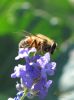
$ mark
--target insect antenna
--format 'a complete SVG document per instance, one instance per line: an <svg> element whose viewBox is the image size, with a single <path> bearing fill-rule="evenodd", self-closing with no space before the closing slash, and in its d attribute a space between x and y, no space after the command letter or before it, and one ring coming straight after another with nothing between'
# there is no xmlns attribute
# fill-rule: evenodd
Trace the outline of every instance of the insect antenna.
<svg viewBox="0 0 74 100"><path fill-rule="evenodd" d="M33 36L31 35L36 36L36 34L31 33L27 31L23 31L24 36L26 37L30 37Z"/></svg>
<svg viewBox="0 0 74 100"><path fill-rule="evenodd" d="M23 33L25 36L26 37L31 36L32 33L31 33L27 31L23 31Z"/></svg>

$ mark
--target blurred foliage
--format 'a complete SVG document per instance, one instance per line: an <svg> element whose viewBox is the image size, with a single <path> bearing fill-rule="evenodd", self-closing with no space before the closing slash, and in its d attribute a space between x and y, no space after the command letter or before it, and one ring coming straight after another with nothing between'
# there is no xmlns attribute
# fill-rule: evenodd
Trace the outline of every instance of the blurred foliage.
<svg viewBox="0 0 74 100"><path fill-rule="evenodd" d="M34 34L40 33L52 38L57 42L58 46L54 54L53 56L52 54L52 58L56 60L57 64L57 69L55 75L52 79L54 80L53 86L49 90L48 96L47 96L46 100L57 100L58 95L55 95L58 90L58 81L62 73L62 69L64 65L67 61L68 57L68 53L67 51L71 44L73 44L74 47L74 0L53 0L55 1L49 0L36 0L38 1L32 0L0 0L0 100L8 100L6 99L10 96L14 97L16 93L15 85L16 81L16 79L12 79L10 78L10 74L11 74L15 65L17 65L18 61L17 63L14 59L17 54L18 50L18 44L20 40L25 36L23 34L24 30L25 30ZM34 100L36 100L35 98Z"/></svg>

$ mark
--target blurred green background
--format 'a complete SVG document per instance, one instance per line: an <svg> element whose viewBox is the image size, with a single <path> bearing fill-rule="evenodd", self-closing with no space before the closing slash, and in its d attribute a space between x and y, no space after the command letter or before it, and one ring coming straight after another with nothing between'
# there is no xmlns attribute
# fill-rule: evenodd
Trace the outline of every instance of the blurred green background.
<svg viewBox="0 0 74 100"><path fill-rule="evenodd" d="M70 68L69 69L70 73L71 66L74 66L74 63L69 63L70 61L72 62L74 58L74 4L74 0L36 0L0 0L0 100L6 100L10 97L14 97L15 96L17 92L15 88L15 85L17 80L16 79L12 79L11 80L10 75L13 71L14 66L18 64L19 63L14 60L15 56L17 56L18 50L18 44L20 40L24 37L23 32L25 30L34 34L39 33L43 34L49 37L54 39L57 42L58 46L54 54L51 59L56 61L57 62L57 66L55 74L51 79L53 80L53 84L51 88L50 87L49 92L45 100L74 100L74 81L71 81L73 82L69 81L72 79L73 80L74 76L74 74L71 75L73 76L69 78L71 79L66 80L69 75L68 73L67 76L64 80L63 77L61 81L62 74L63 76L65 66L69 66ZM67 91L69 94L72 90L73 92L73 96L68 96L72 98L67 98L63 97L64 99L60 96L67 95ZM65 87L66 84L69 82L72 82L68 85L67 89L63 88L61 90L61 87ZM38 100L38 98L34 98L34 100ZM74 68L72 70L74 73ZM67 83L64 82L65 79ZM26 100L28 100L27 97ZM66 70L67 72L67 67ZM72 50L73 52L71 52ZM61 85L62 84L64 85Z"/></svg>

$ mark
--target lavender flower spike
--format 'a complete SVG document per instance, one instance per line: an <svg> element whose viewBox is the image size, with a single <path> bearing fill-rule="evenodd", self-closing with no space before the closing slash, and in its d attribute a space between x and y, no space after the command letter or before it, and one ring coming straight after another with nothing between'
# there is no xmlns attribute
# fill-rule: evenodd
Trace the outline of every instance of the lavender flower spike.
<svg viewBox="0 0 74 100"><path fill-rule="evenodd" d="M15 66L14 71L15 72L11 74L11 78L18 78L20 79L20 83L17 83L16 87L18 92L16 97L14 98L10 98L7 100L24 100L25 96L29 97L27 98L32 98L36 96L39 96L40 100L44 98L45 98L46 94L47 95L49 87L51 86L52 82L52 80L47 80L47 74L50 75L54 75L55 67L56 69L56 64L55 62L51 62L50 58L50 54L51 53L47 52L43 55L39 54L36 54L37 52L36 48L19 48L18 56L14 59L17 60L24 58L24 63L25 61L24 65L18 64L18 66ZM34 55L32 54L31 56L30 53L34 53Z"/></svg>

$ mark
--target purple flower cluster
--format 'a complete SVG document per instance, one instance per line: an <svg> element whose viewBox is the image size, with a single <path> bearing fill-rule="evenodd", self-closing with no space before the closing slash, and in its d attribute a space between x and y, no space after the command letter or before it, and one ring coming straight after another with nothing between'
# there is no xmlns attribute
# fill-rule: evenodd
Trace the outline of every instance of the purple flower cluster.
<svg viewBox="0 0 74 100"><path fill-rule="evenodd" d="M18 64L18 66L15 66L14 71L15 72L11 74L11 77L14 78L20 78L20 83L18 83L17 82L16 87L18 91L17 96L14 98L10 98L7 100L24 100L22 99L26 96L29 98L33 98L35 96L39 96L39 98L44 99L45 96L47 95L48 89L52 83L52 80L47 80L47 74L50 75L54 75L55 67L56 69L56 64L55 62L51 62L50 59L50 54L48 52L43 55L37 54L37 50L34 48L19 48L18 56L14 59L17 60L22 59L26 60L24 61L25 63L24 65Z"/></svg>

